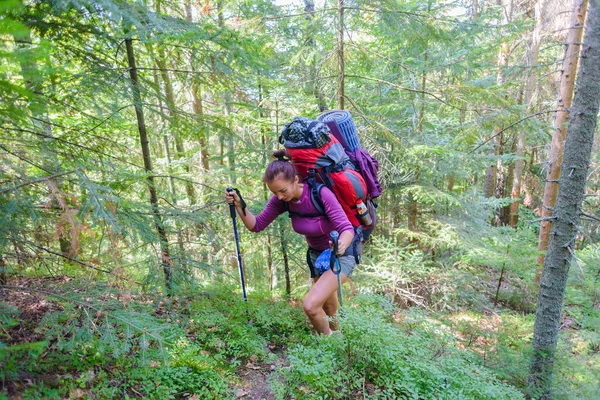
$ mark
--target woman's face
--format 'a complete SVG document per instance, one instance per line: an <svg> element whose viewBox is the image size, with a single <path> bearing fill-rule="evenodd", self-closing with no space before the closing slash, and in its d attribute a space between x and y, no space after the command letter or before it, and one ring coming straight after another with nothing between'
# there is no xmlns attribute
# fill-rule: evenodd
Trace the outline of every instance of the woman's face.
<svg viewBox="0 0 600 400"><path fill-rule="evenodd" d="M298 193L298 177L296 176L293 181L278 176L277 178L270 182L267 182L267 186L272 193L276 195L278 199L287 202L299 198Z"/></svg>

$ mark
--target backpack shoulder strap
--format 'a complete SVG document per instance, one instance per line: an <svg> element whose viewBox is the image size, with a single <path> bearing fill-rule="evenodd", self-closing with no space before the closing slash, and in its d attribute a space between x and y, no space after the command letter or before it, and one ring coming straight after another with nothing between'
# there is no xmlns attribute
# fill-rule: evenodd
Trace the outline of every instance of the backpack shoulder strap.
<svg viewBox="0 0 600 400"><path fill-rule="evenodd" d="M321 195L321 191L325 185L321 183L316 183L316 182L312 185L310 185L311 192L310 193L311 201L313 205L317 210L317 212L321 215L325 215L325 210L324 205L322 201Z"/></svg>
<svg viewBox="0 0 600 400"><path fill-rule="evenodd" d="M317 213L303 213L293 212L289 210L289 204L286 202L284 202L284 209L286 213L287 211L290 218L295 217L312 218L326 215L320 193L322 189L326 185L319 183L315 183L313 184L308 183L310 190L310 196L311 202L317 211Z"/></svg>

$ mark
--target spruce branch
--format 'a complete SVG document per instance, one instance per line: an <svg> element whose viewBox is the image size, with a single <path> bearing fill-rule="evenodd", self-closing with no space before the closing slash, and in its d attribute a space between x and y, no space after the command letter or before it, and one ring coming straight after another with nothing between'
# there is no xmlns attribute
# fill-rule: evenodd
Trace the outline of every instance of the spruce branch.
<svg viewBox="0 0 600 400"><path fill-rule="evenodd" d="M377 82L383 84L393 87L397 89L407 91L413 93L424 94L434 98L435 99L452 108L459 110L468 111L460 107L455 106L449 103L435 94L428 91L421 90L417 89L408 88L382 79L368 77L360 75L346 74L345 77Z"/></svg>
<svg viewBox="0 0 600 400"><path fill-rule="evenodd" d="M7 153L21 160L22 161L39 169L50 174L51 174L55 171L51 171L26 158L10 151L4 146L0 144L0 149L4 150Z"/></svg>
<svg viewBox="0 0 600 400"><path fill-rule="evenodd" d="M538 112L524 117L497 132L491 136L466 154L470 154L474 152L494 138L502 134L502 133L526 120L542 114L552 113L557 112L563 110L559 110L553 109L555 110L547 110Z"/></svg>
<svg viewBox="0 0 600 400"><path fill-rule="evenodd" d="M78 170L72 170L66 172L58 173L53 175L42 177L16 185L12 187L4 189L0 189L0 194L16 190L22 187L32 185L40 182L50 180L48 179L53 179L58 177L75 173ZM0 147L2 147L1 144Z"/></svg>
<svg viewBox="0 0 600 400"><path fill-rule="evenodd" d="M14 238L11 239L22 243L31 247L45 252L65 259L78 265L104 273L140 286L143 286L143 284L139 282L132 280L120 275L118 275L109 270L103 269L94 265L75 259L71 257L54 251L45 247L29 241L21 240Z"/></svg>
<svg viewBox="0 0 600 400"><path fill-rule="evenodd" d="M44 133L22 128L16 127L14 128L7 128L7 129L18 132L24 133L28 133L45 139L52 140L71 146L72 146L98 154L115 160L135 167L141 169L142 167L125 159L117 157L89 147L61 138L55 137L50 137ZM50 173L50 171L45 170L45 171Z"/></svg>
<svg viewBox="0 0 600 400"><path fill-rule="evenodd" d="M146 334L157 341L161 346L164 341L164 338L154 334L146 327L138 325L122 317L112 313L103 308L94 305L87 302L67 297L57 293L38 288L35 288L35 294L40 293L50 298L54 297L60 300L80 306L84 309L90 309L100 313L108 315L112 318L125 324L144 334ZM34 289L32 289L22 286L2 285L1 288L6 290L19 291L26 291L33 292Z"/></svg>

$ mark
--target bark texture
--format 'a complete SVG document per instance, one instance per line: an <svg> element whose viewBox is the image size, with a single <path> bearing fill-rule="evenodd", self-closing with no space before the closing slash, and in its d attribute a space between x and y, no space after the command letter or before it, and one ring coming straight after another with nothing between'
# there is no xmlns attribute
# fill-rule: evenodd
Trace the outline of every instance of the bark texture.
<svg viewBox="0 0 600 400"><path fill-rule="evenodd" d="M542 271L541 268L544 264L545 252L548 245L549 235L552 224L550 219L554 205L555 206L564 148L564 143L567 133L567 123L569 119L569 112L572 102L575 80L579 59L579 54L588 0L575 0L570 29L567 35L566 48L561 71L559 95L557 109L555 116L553 137L547 166L548 170L544 190L542 210L541 215L542 219L539 236L538 249L541 253L538 258L538 270L536 274L538 281Z"/></svg>
<svg viewBox="0 0 600 400"><path fill-rule="evenodd" d="M565 147L560 180L549 243L539 288L532 344L533 352L529 380L529 395L537 399L550 399L552 395L552 375L554 355L556 348L561 315L569 268L575 245L576 232L585 191L585 186L597 120L600 101L600 0L590 0L589 5L589 15L581 55L580 66Z"/></svg>

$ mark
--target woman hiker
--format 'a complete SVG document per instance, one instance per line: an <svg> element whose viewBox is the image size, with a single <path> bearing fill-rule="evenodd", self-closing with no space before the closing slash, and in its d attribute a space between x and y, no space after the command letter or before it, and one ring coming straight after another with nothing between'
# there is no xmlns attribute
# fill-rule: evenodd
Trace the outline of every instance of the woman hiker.
<svg viewBox="0 0 600 400"><path fill-rule="evenodd" d="M307 261L313 285L305 297L303 304L304 310L318 333L330 336L332 329L328 317L334 317L338 308L337 288L338 284L336 275L329 269L322 273L314 267L316 260L321 253L331 247L329 232L336 230L339 234L338 255L341 268L342 283L347 281L354 269L356 264L354 249L360 253L362 248L359 238L354 236L354 230L335 195L326 187L321 188L321 197L326 215L313 216L319 213L312 203L308 184L301 181L285 150L279 150L272 154L276 159L267 165L263 180L273 195L262 212L255 216L248 210L243 211L239 196L234 192L225 192L225 198L229 204L233 203L239 216L248 230L258 232L263 230L281 214L289 210L294 231L305 236L308 246ZM359 243L352 245L355 238Z"/></svg>

